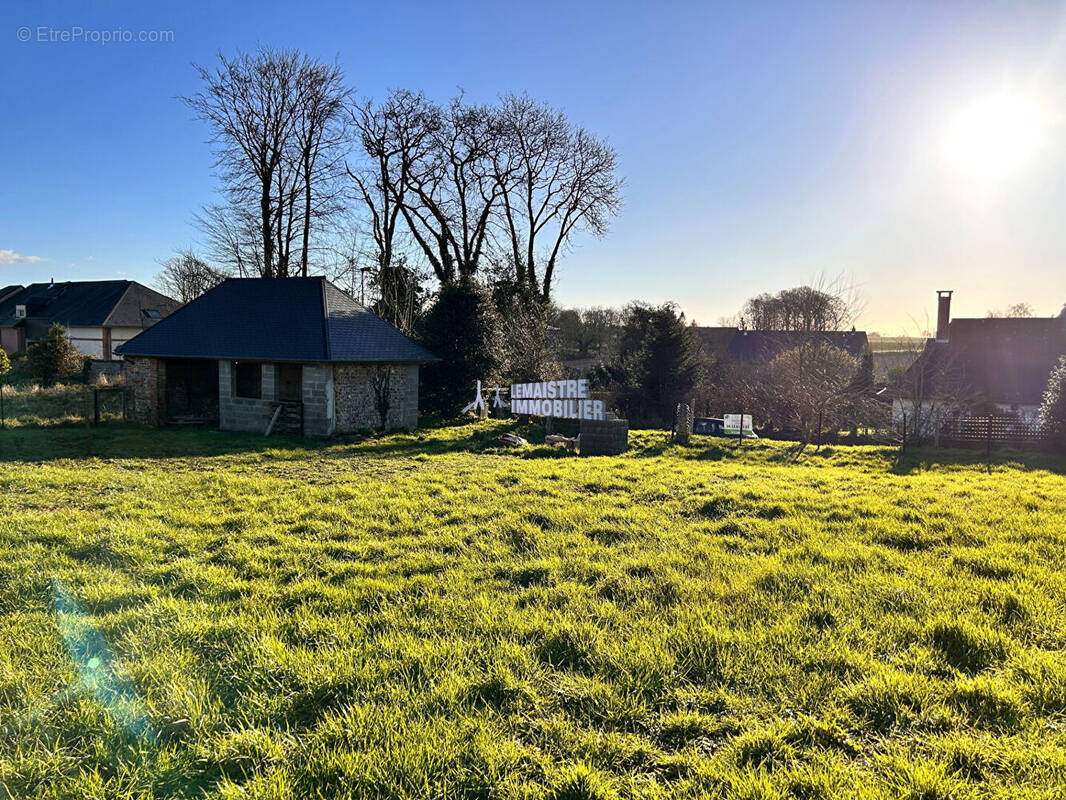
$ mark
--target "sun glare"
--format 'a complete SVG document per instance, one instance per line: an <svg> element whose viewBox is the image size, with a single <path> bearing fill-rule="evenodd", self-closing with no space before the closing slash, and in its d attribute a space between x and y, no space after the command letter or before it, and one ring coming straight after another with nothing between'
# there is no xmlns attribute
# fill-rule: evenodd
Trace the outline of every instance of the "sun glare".
<svg viewBox="0 0 1066 800"><path fill-rule="evenodd" d="M1048 125L1047 113L1038 99L1021 94L1001 93L977 100L957 114L950 126L944 141L945 153L949 161L962 173L977 179L994 180L1005 178L1016 173L1028 163L1043 142Z"/></svg>

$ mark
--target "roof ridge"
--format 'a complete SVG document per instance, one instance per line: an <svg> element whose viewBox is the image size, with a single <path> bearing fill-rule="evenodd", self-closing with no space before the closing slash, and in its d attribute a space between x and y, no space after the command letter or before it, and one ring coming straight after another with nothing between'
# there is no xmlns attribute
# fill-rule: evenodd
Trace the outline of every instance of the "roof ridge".
<svg viewBox="0 0 1066 800"><path fill-rule="evenodd" d="M324 276L318 276L320 279L320 293L322 305L322 329L324 349L324 354L327 362L331 360L331 351L329 331L329 324L330 310L327 298L326 287L328 282Z"/></svg>

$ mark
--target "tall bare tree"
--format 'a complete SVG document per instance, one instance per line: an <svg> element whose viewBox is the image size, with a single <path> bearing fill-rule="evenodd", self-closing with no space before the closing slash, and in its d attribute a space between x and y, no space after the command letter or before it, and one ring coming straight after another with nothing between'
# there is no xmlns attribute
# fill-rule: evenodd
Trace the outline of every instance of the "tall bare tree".
<svg viewBox="0 0 1066 800"><path fill-rule="evenodd" d="M501 189L499 224L509 260L513 262L517 284L533 291L546 301L550 299L552 283L559 258L577 231L584 230L598 236L605 234L610 220L620 209L622 181L617 175L617 154L607 143L572 125L563 113L523 95L510 94L502 98L498 126L501 145L496 148L496 178Z"/></svg>
<svg viewBox="0 0 1066 800"><path fill-rule="evenodd" d="M420 96L407 92L393 92L381 106L369 101L353 104L349 111L351 123L360 141L362 157L347 164L346 171L366 212L366 224L373 242L373 251L370 255L371 282L378 295L376 310L385 319L405 332L412 331L422 276L406 246L411 237L401 212L408 193L403 166L424 156L430 131L436 125L431 107Z"/></svg>
<svg viewBox="0 0 1066 800"><path fill-rule="evenodd" d="M338 179L344 172L344 157L349 138L346 107L350 92L344 85L342 72L337 64L328 65L304 59L299 80L300 101L295 131L296 159L302 196L302 217L300 267L301 275L307 277L313 224L317 219L327 219L341 209L340 199L341 195Z"/></svg>
<svg viewBox="0 0 1066 800"><path fill-rule="evenodd" d="M420 135L409 137L426 145L417 149L405 148L401 152L401 177L405 195L399 210L441 284L451 284L475 277L490 243L490 224L503 190L494 167L500 143L499 115L491 107L465 104L461 96L453 99L446 107L432 106L420 95L407 95L420 105L411 116L426 126Z"/></svg>
<svg viewBox="0 0 1066 800"><path fill-rule="evenodd" d="M216 68L196 67L205 87L185 101L198 117L209 123L226 204L206 209L201 218L214 245L233 251L242 271L254 266L265 277L288 277L294 269L306 275L314 217L327 211L339 157L334 152L345 140L338 128L346 95L339 66L323 64L297 52L262 49L253 54L240 53L231 60L220 54ZM293 245L299 243L294 264Z"/></svg>

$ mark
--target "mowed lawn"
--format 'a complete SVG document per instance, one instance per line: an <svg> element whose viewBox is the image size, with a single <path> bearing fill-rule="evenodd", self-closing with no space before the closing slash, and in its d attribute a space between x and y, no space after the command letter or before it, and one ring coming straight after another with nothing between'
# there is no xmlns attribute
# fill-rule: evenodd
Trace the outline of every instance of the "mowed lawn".
<svg viewBox="0 0 1066 800"><path fill-rule="evenodd" d="M812 798L1063 798L1066 792L1066 461L1037 457L985 465L966 456L898 461L888 449L842 447L797 455L788 445L700 439L687 449L663 444L665 434L640 434L625 457L581 459L538 447L516 452L493 444L496 422L357 442L322 444L194 432L149 432L126 427L32 429L0 431L0 797L448 798L779 797Z"/></svg>

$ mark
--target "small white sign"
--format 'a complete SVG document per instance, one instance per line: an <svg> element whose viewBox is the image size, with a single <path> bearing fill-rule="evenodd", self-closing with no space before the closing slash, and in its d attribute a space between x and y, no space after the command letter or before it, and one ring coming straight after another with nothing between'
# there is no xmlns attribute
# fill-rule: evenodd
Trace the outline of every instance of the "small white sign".
<svg viewBox="0 0 1066 800"><path fill-rule="evenodd" d="M730 433L738 435L741 433L741 414L723 414L723 428L725 433ZM753 432L752 424L752 416L745 414L743 417L743 432Z"/></svg>

